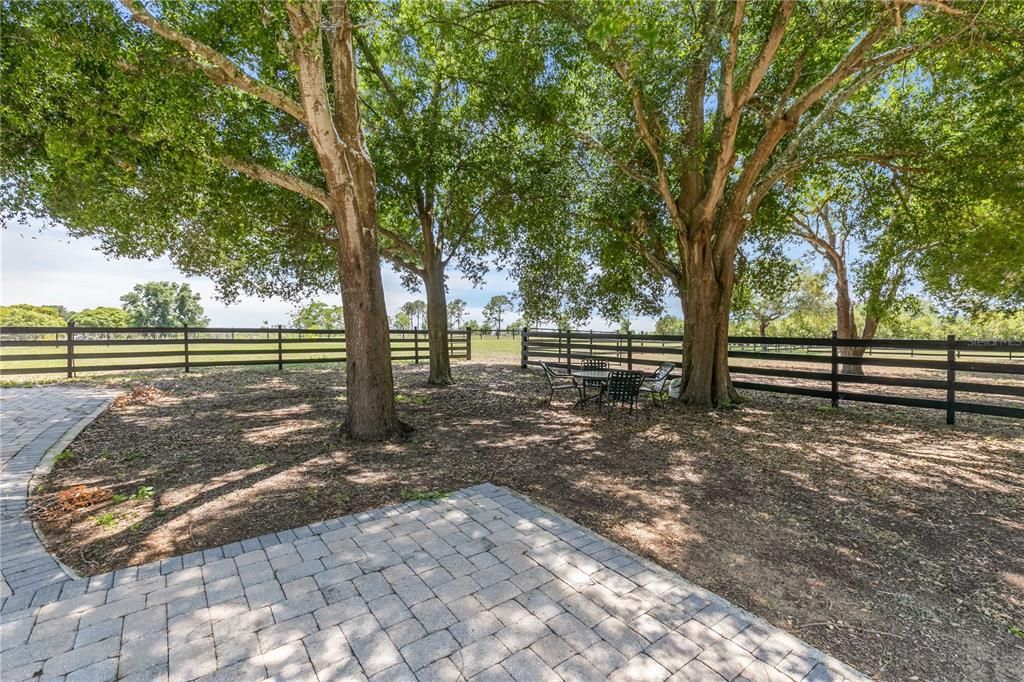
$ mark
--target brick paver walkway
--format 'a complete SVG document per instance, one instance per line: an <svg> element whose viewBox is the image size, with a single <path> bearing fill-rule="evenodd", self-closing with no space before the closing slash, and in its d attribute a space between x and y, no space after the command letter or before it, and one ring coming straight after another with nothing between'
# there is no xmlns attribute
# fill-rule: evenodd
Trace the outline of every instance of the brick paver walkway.
<svg viewBox="0 0 1024 682"><path fill-rule="evenodd" d="M0 390L0 518L0 598L10 597L13 592L21 592L28 598L44 587L65 582L69 577L40 543L29 520L25 516L29 481L47 452L69 441L81 426L91 421L91 415L106 404L112 395L109 390L62 386ZM59 594L60 587L51 587L40 595L40 600L51 594Z"/></svg>
<svg viewBox="0 0 1024 682"><path fill-rule="evenodd" d="M18 589L0 608L0 677L9 682L30 678L80 680L296 679L545 680L824 680L861 679L859 673L708 592L505 489L485 483L437 501L419 501L371 511L98 576Z"/></svg>

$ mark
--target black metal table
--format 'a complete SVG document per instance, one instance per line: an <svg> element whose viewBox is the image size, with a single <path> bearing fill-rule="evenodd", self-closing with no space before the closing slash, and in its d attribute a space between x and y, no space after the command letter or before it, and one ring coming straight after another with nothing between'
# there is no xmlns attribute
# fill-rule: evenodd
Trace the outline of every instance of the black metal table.
<svg viewBox="0 0 1024 682"><path fill-rule="evenodd" d="M589 369L587 370L571 370L571 375L575 378L581 379L583 383L582 397L574 404L574 407L585 405L595 400L599 400L603 396L605 383L609 380L610 370L596 369ZM599 385L600 389L598 393L592 396L586 396L586 387L590 383Z"/></svg>

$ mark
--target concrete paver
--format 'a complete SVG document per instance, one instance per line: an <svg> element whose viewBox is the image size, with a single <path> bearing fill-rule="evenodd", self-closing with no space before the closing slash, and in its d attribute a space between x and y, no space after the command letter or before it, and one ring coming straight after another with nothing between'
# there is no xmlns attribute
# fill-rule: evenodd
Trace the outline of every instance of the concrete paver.
<svg viewBox="0 0 1024 682"><path fill-rule="evenodd" d="M786 679L861 680L862 674L709 592L506 489L485 483L434 501L409 502L89 578L72 579L22 527L16 543L3 539L4 575L11 588L0 601L0 677L9 682L42 676L46 679L414 679L538 680ZM24 393L3 391L4 423L28 431L4 437L4 534L18 531L29 478L46 451L69 429L109 399L96 393L31 389ZM34 563L41 577L28 580L16 569L24 559ZM46 425L31 426L33 413Z"/></svg>

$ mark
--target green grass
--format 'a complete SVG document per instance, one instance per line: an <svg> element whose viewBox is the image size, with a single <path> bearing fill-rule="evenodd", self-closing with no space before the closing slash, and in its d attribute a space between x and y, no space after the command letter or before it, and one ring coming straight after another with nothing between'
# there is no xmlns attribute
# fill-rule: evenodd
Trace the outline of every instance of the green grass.
<svg viewBox="0 0 1024 682"><path fill-rule="evenodd" d="M481 338L474 334L471 345L472 361L503 360L519 359L521 351L521 338L505 336L498 338L491 336Z"/></svg>
<svg viewBox="0 0 1024 682"><path fill-rule="evenodd" d="M93 521L99 526L105 528L109 528L115 525L118 521L118 516L113 512L105 512L93 517Z"/></svg>
<svg viewBox="0 0 1024 682"><path fill-rule="evenodd" d="M134 366L152 364L184 364L185 356L182 341L171 339L167 343L131 345L75 345L75 365L79 367L96 367L119 366L118 372L130 372ZM278 358L276 338L254 339L248 342L226 344L189 342L189 362L198 370L203 369L195 365L208 362L233 363L262 360L268 366L276 365ZM28 368L47 370L64 370L67 366L65 342L60 341L42 346L25 347L9 346L0 348L0 372L8 373L2 385L11 386L32 384L11 373ZM303 368L305 362L322 366L330 366L332 361L341 364L344 342L334 338L331 343L298 341L284 344L283 358L287 366ZM484 359L494 354L492 343L499 340L501 349L509 348L509 353L518 354L518 341L506 338L481 340L477 338L474 342L474 356L479 346ZM392 355L400 357L412 357L414 353L410 340L392 339ZM142 352L156 354L148 357L81 357L85 354L101 356L129 352ZM428 358L426 335L421 333L420 344L421 364L425 364ZM64 378L60 371L39 373L44 381L48 379L57 380ZM210 351L242 351L238 354L222 355L210 353ZM60 358L36 359L32 356L62 354ZM461 344L463 336L455 336L455 342ZM10 356L21 356L25 359L11 360ZM181 368L167 368L173 371L181 371ZM78 376L89 376L84 372Z"/></svg>

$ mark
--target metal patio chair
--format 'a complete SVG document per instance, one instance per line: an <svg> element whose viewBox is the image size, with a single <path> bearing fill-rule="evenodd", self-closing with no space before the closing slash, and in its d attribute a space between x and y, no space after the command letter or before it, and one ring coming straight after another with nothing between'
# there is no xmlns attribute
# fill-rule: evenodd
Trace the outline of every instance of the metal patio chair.
<svg viewBox="0 0 1024 682"><path fill-rule="evenodd" d="M550 407L551 401L557 391L573 390L577 395L579 399L582 399L582 390L580 386L570 374L558 372L545 362L541 363L549 389L549 396L547 400L547 406Z"/></svg>
<svg viewBox="0 0 1024 682"><path fill-rule="evenodd" d="M615 404L628 405L631 414L640 397L640 390L645 378L644 373L639 371L613 370L610 374L605 388L604 399L608 407L608 416L610 417Z"/></svg>
<svg viewBox="0 0 1024 682"><path fill-rule="evenodd" d="M671 379L670 378L671 373L675 368L675 364L671 362L663 362L652 376L645 378L645 382L640 389L641 393L645 393L650 395L652 403L663 403L667 398Z"/></svg>
<svg viewBox="0 0 1024 682"><path fill-rule="evenodd" d="M582 359L580 363L579 369L584 371L589 370L606 370L610 367L607 360L598 358L588 357ZM595 395L599 402L604 389L605 382L601 380L583 379L582 386L581 400L585 402L590 399L586 390L590 387L596 387L599 392Z"/></svg>

